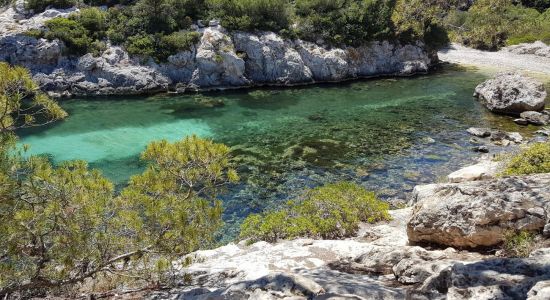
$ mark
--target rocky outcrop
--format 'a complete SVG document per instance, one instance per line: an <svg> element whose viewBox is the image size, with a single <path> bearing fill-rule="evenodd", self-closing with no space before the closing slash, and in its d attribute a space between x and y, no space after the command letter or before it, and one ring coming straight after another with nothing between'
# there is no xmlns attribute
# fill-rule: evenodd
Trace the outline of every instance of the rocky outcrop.
<svg viewBox="0 0 550 300"><path fill-rule="evenodd" d="M517 45L507 47L502 49L505 51L516 54L527 54L550 58L550 46L546 45L545 42L537 41L533 43L524 43Z"/></svg>
<svg viewBox="0 0 550 300"><path fill-rule="evenodd" d="M522 75L517 73L501 73L494 78L486 81L477 86L475 90L474 96L478 98L481 103L491 111L496 113L511 114L518 115L523 112L528 111L540 111L544 109L547 93L543 84L534 79Z"/></svg>
<svg viewBox="0 0 550 300"><path fill-rule="evenodd" d="M546 125L550 124L550 112L546 111L541 112L531 111L527 111L520 114L521 119L525 121L525 123L529 124L540 125L538 126ZM518 123L516 119L516 123Z"/></svg>
<svg viewBox="0 0 550 300"><path fill-rule="evenodd" d="M518 230L541 231L550 220L550 174L539 174L530 176L502 178L486 181L478 181L454 184L439 184L431 185L417 195L412 217L407 225L407 232L410 241L416 243L430 243L463 248L487 247L497 245L503 241L504 233L508 230Z"/></svg>
<svg viewBox="0 0 550 300"><path fill-rule="evenodd" d="M484 160L477 164L463 168L448 175L449 182L453 183L457 183L469 181L476 181L481 180L492 179L498 174L500 163L490 160Z"/></svg>
<svg viewBox="0 0 550 300"><path fill-rule="evenodd" d="M198 29L201 36L200 41L190 49L168 57L166 62L159 63L129 56L122 48L111 45L96 58L89 54L79 57L66 57L63 42L32 38L23 34L28 29L41 27L49 17L66 16L74 10L50 10L29 19L12 9L0 15L0 23L5 25L0 32L0 60L28 67L42 88L53 96L132 94L138 94L162 91L184 92L190 90L235 88L259 85L291 85L330 81L338 81L355 78L386 75L403 76L427 72L432 62L431 55L421 43L403 45L386 41L370 43L361 47L324 48L312 43L299 40L288 40L271 32L248 33L244 32L228 32L215 23L208 27Z"/></svg>

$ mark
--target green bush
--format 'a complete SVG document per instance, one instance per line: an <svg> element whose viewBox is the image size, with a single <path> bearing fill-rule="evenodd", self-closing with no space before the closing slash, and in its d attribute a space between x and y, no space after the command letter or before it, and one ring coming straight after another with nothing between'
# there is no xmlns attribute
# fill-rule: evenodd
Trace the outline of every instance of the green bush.
<svg viewBox="0 0 550 300"><path fill-rule="evenodd" d="M263 30L278 31L289 28L290 22L290 10L291 6L288 0L207 0L207 4L210 11L210 17L220 19L224 27L233 30L241 30L246 31Z"/></svg>
<svg viewBox="0 0 550 300"><path fill-rule="evenodd" d="M518 232L512 231L505 232L503 247L504 252L505 256L509 257L513 257L524 258L529 256L531 252L536 249L536 238L534 234L527 231L522 231Z"/></svg>
<svg viewBox="0 0 550 300"><path fill-rule="evenodd" d="M70 19L77 21L78 23L88 31L92 38L97 39L103 39L105 36L105 32L107 28L107 13L95 7L90 8L85 8L81 9L79 13L71 15Z"/></svg>
<svg viewBox="0 0 550 300"><path fill-rule="evenodd" d="M197 44L200 40L200 34L197 32L175 32L168 35L162 36L160 38L159 44L159 48L155 57L162 61L166 60L169 56L178 53L178 52L190 50L193 45Z"/></svg>
<svg viewBox="0 0 550 300"><path fill-rule="evenodd" d="M72 19L58 17L53 19L46 21L45 25L49 29L45 32L44 37L49 40L58 39L64 42L67 47L70 54L74 54L81 55L89 52L90 46L94 40L88 35L90 35L89 31L85 28L80 23L73 19Z"/></svg>
<svg viewBox="0 0 550 300"><path fill-rule="evenodd" d="M505 175L521 175L541 173L546 173L550 172L550 142L546 142L544 143L537 143L523 150L512 158L508 164L507 167L503 173Z"/></svg>
<svg viewBox="0 0 550 300"><path fill-rule="evenodd" d="M534 8L542 12L550 8L550 0L521 0L521 3L526 7Z"/></svg>
<svg viewBox="0 0 550 300"><path fill-rule="evenodd" d="M392 0L296 0L296 12L298 27L298 35L304 39L314 41L322 39L332 44L358 45L367 41L392 38L393 34L391 18L395 2Z"/></svg>
<svg viewBox="0 0 550 300"><path fill-rule="evenodd" d="M27 0L26 4L26 8L29 10L33 10L35 13L39 13L44 11L48 6L61 9L68 8L75 6L78 2L75 0Z"/></svg>
<svg viewBox="0 0 550 300"><path fill-rule="evenodd" d="M289 202L282 210L270 212L263 214L253 214L247 217L241 227L240 237L254 241L262 240L272 242L282 239L289 239L299 237L309 237L329 239L348 237L355 234L361 222L374 222L390 219L388 204L379 200L374 193L366 190L357 184L346 182L340 182L313 189L307 192L299 202Z"/></svg>

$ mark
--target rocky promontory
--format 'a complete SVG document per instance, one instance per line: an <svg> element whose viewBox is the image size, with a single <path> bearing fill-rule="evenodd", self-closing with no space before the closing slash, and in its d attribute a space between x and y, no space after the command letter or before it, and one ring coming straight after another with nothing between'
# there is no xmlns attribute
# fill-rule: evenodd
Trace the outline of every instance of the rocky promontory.
<svg viewBox="0 0 550 300"><path fill-rule="evenodd" d="M527 258L511 258L498 253L506 231L523 230L547 234L550 227L550 174L503 177L496 175L503 167L492 161L484 160L473 168L469 166L450 175L449 180L456 183L440 183L416 187L409 201L410 207L391 211L392 221L378 224L363 224L356 237L344 240L323 240L301 239L274 243L258 242L250 245L245 241L211 250L199 251L188 256L194 263L179 270L182 274L186 274L190 280L187 285L173 290L148 294L148 299L481 299L547 299L550 294L550 250L548 241L543 239ZM487 176L465 176L473 171Z"/></svg>
<svg viewBox="0 0 550 300"><path fill-rule="evenodd" d="M139 94L166 91L178 92L245 87L265 85L293 85L346 80L355 78L378 76L404 76L427 72L436 55L428 52L422 43L407 44L385 41L372 42L363 46L338 48L322 46L307 41L286 39L272 32L229 32L214 22L209 26L195 29L201 34L200 41L188 50L172 55L163 63L138 57L130 57L123 48L111 45L96 57L90 54L79 57L67 56L63 42L55 40L38 39L25 35L25 31L42 27L45 21L54 17L65 17L77 9L61 10L51 9L29 18L17 10L17 6L0 13L0 60L29 68L42 89L54 96L106 95Z"/></svg>

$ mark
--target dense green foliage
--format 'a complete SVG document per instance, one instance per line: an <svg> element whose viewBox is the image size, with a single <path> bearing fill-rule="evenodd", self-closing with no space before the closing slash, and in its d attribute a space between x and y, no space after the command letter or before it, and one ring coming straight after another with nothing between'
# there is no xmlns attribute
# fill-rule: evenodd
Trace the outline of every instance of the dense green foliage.
<svg viewBox="0 0 550 300"><path fill-rule="evenodd" d="M39 125L64 118L66 114L56 103L39 93L27 70L0 62L0 109L4 112L0 117L0 249L0 298L15 293L24 298L47 291L51 292L99 275L159 283L164 283L175 260L188 253L210 244L221 225L221 203L215 198L226 183L238 180L237 174L229 165L229 147L193 136L171 144L165 141L151 143L143 153L141 158L149 165L143 173L132 178L128 186L119 194L115 193L113 184L95 170L90 170L84 161L66 162L54 167L47 158L23 155L26 148L16 147L15 129Z"/></svg>
<svg viewBox="0 0 550 300"><path fill-rule="evenodd" d="M540 40L550 44L550 10L541 13L535 9L525 7L515 4L513 0L478 0L467 12L453 10L445 17L445 21L451 34L450 35L453 40L475 48L487 50L496 50L503 46Z"/></svg>
<svg viewBox="0 0 550 300"><path fill-rule="evenodd" d="M377 199L375 194L366 190L357 184L346 182L341 182L313 189L307 192L302 199L295 202L289 202L286 207L281 210L259 214L253 214L247 217L241 228L241 238L256 241L262 240L272 242L282 239L289 239L299 237L309 237L331 239L351 236L356 233L360 222L374 222L390 219L388 204Z"/></svg>
<svg viewBox="0 0 550 300"><path fill-rule="evenodd" d="M230 29L250 31L257 30L263 30L278 31L289 28L290 22L290 11L291 7L288 0L207 0L210 17L221 19L223 27Z"/></svg>
<svg viewBox="0 0 550 300"><path fill-rule="evenodd" d="M503 173L505 175L521 175L541 173L550 173L550 142L546 142L544 143L537 143L523 150L512 158L508 164L507 167Z"/></svg>

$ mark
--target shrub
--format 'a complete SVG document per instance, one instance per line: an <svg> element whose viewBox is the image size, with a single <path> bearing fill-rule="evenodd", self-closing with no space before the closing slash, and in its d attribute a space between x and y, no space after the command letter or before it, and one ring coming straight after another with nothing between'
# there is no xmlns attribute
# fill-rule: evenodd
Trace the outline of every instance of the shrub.
<svg viewBox="0 0 550 300"><path fill-rule="evenodd" d="M155 46L155 40L154 35L144 34L137 35L128 37L125 47L130 55L134 55L146 57L150 57L154 55L156 51Z"/></svg>
<svg viewBox="0 0 550 300"><path fill-rule="evenodd" d="M26 3L26 8L35 12L33 13L38 13L43 12L46 8L50 6L54 8L64 9L65 8L69 8L75 6L77 2L76 0L27 0Z"/></svg>
<svg viewBox="0 0 550 300"><path fill-rule="evenodd" d="M307 192L300 202L289 202L282 210L270 212L263 214L253 214L246 218L241 227L240 238L246 238L256 241L261 240L273 242L279 239L287 239L299 237L310 237L330 239L352 236L357 230L360 222L374 222L390 219L388 204L377 199L374 193L367 191L355 183L341 182L313 189Z"/></svg>
<svg viewBox="0 0 550 300"><path fill-rule="evenodd" d="M48 29L43 36L48 40L58 39L64 42L67 47L70 54L76 54L81 55L87 53L91 44L94 40L89 36L89 32L80 23L73 19L57 17L47 21L45 24Z"/></svg>
<svg viewBox="0 0 550 300"><path fill-rule="evenodd" d="M332 44L337 44L358 45L367 41L391 38L393 35L393 31L391 19L395 1L390 0L296 0L296 11L299 36L304 39L314 41L322 39Z"/></svg>
<svg viewBox="0 0 550 300"><path fill-rule="evenodd" d="M536 250L536 238L534 234L527 231L522 231L518 232L512 231L505 232L503 247L504 252L505 256L510 257L517 257L521 258L528 257L532 251Z"/></svg>
<svg viewBox="0 0 550 300"><path fill-rule="evenodd" d="M446 30L441 26L441 17L444 11L441 4L437 2L427 2L420 0L397 0L393 13L391 17L395 27L396 33L401 40L412 42L416 40L423 40L429 46L433 48L438 48L447 44L449 41Z"/></svg>
<svg viewBox="0 0 550 300"><path fill-rule="evenodd" d="M200 34L197 32L174 32L174 33L160 37L159 45L159 49L156 54L156 58L162 61L166 60L169 56L177 53L183 51L190 50L193 45L197 44L200 40Z"/></svg>
<svg viewBox="0 0 550 300"><path fill-rule="evenodd" d="M210 11L210 17L220 19L224 27L234 30L243 30L247 31L260 30L280 31L289 27L290 23L290 5L288 0L207 0L207 4Z"/></svg>
<svg viewBox="0 0 550 300"><path fill-rule="evenodd" d="M546 173L550 172L550 142L546 142L544 143L537 143L523 150L511 159L503 173L505 175L522 175L540 173Z"/></svg>

